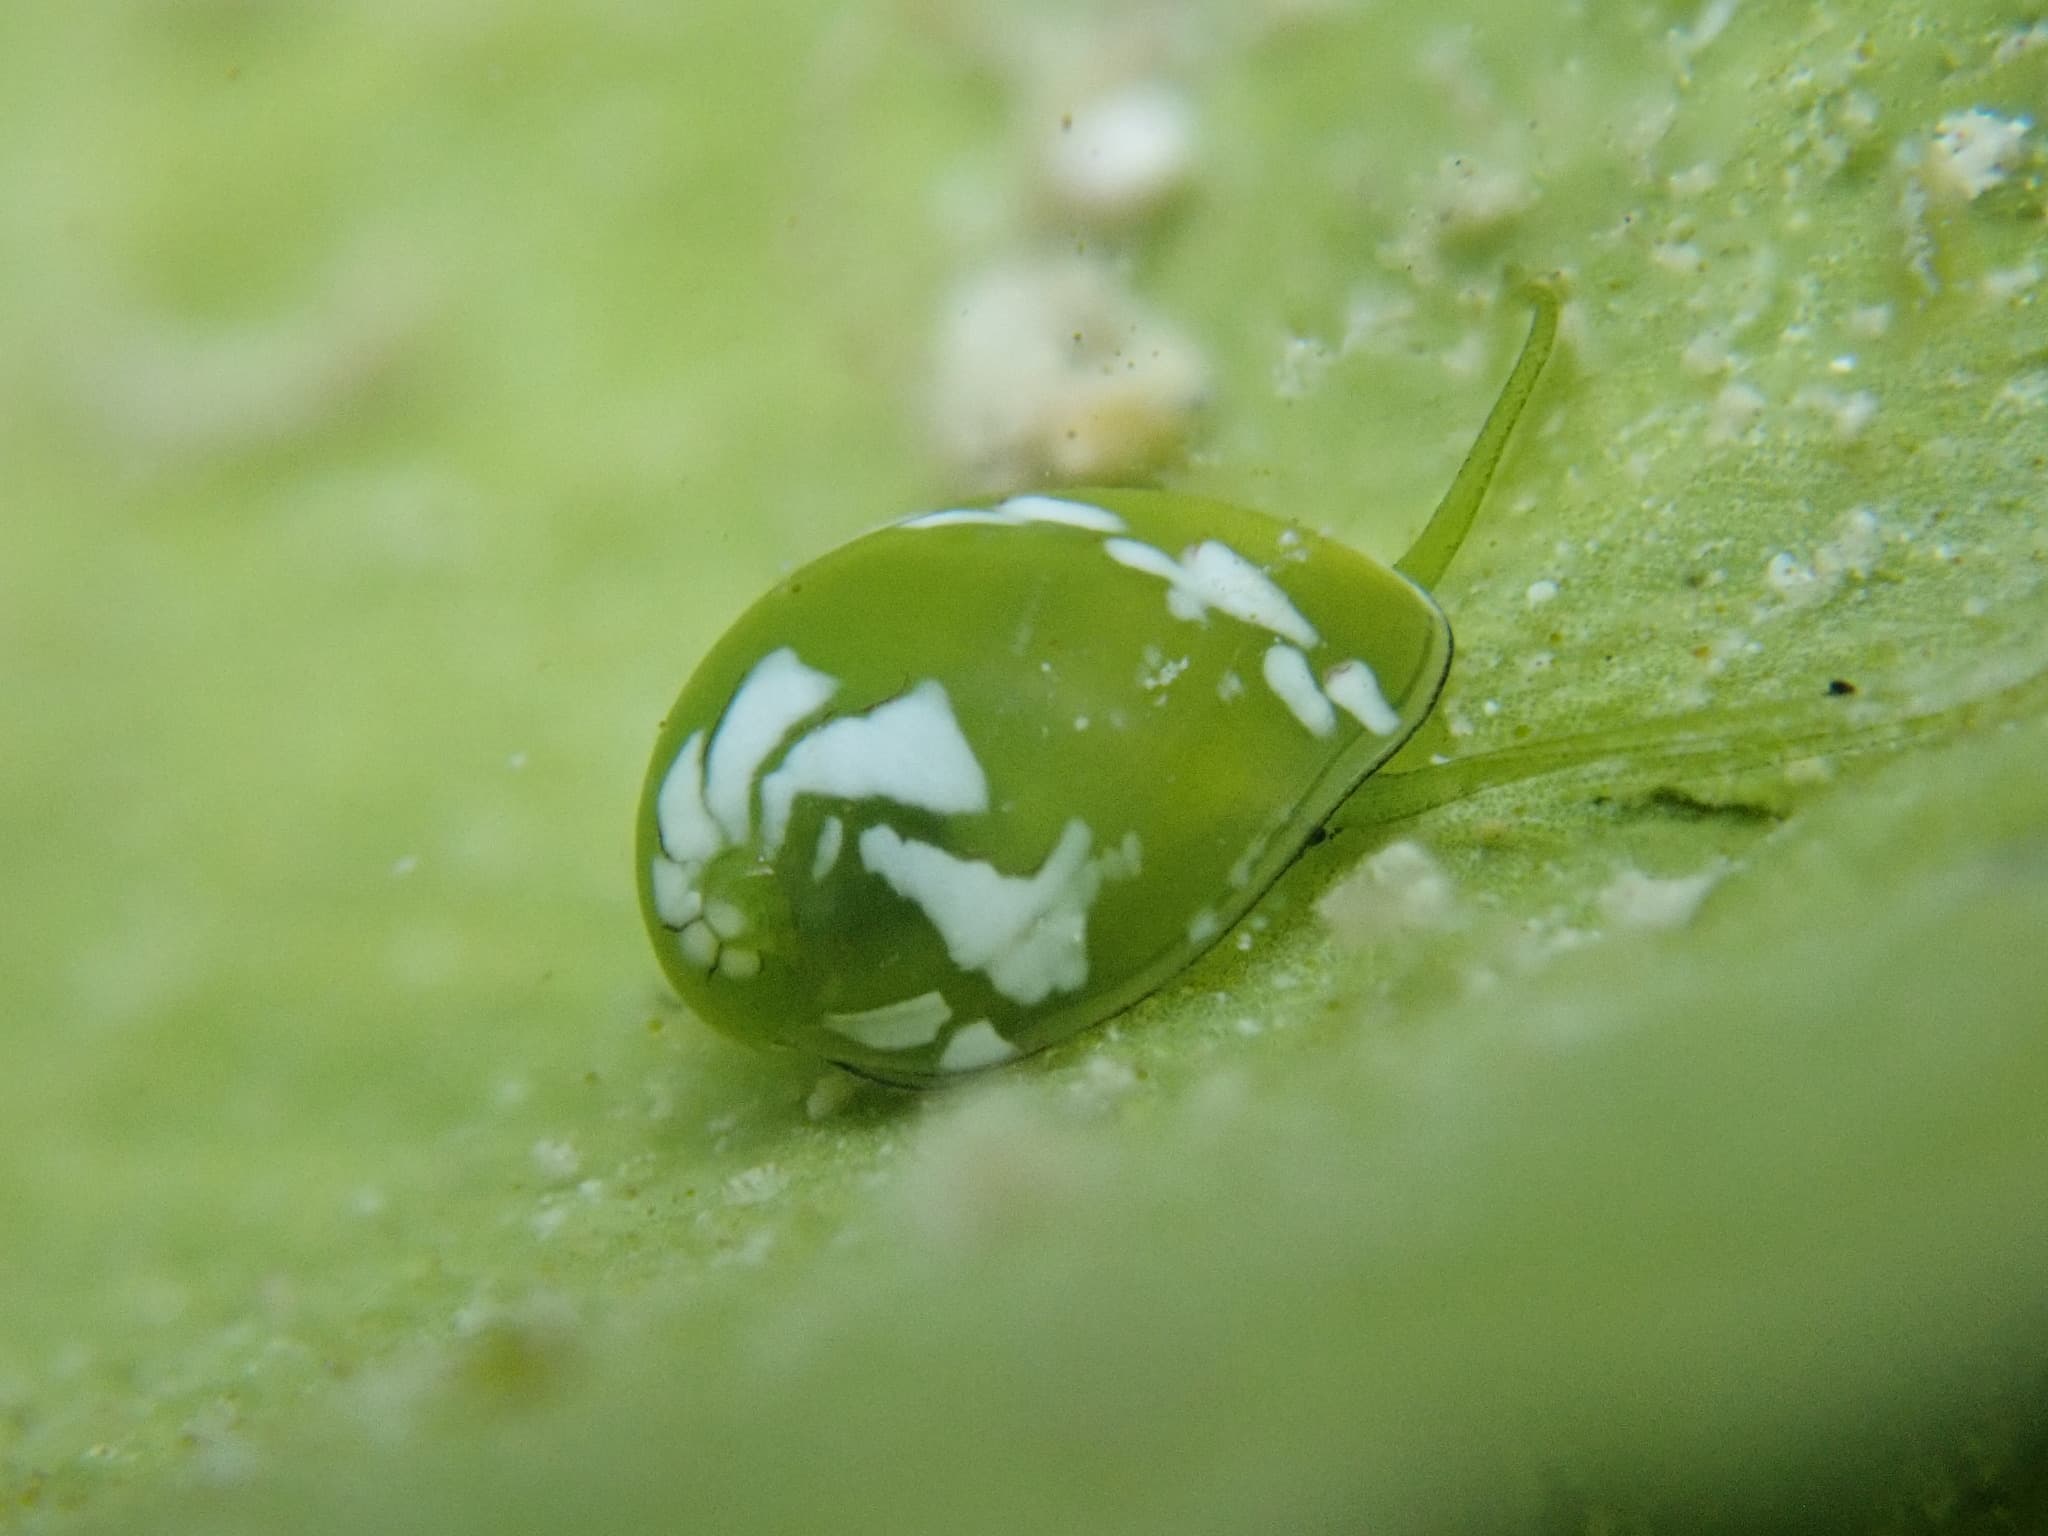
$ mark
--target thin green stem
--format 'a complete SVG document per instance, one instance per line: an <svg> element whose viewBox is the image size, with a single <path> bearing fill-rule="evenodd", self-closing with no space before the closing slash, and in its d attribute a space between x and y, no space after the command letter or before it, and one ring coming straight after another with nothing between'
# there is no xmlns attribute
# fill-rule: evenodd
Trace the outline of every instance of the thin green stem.
<svg viewBox="0 0 2048 1536"><path fill-rule="evenodd" d="M1617 763L1621 780L1639 782L1681 772L1702 776L1739 771L1790 758L1892 749L1972 728L1988 719L2003 719L2048 700L2048 672L2040 672L2012 685L1942 708L1862 723L1843 719L1829 707L1802 704L1659 718L1637 725L1574 735L1367 779L1327 823L1330 832L1406 819L1485 790L1539 776L1606 763Z"/></svg>
<svg viewBox="0 0 2048 1536"><path fill-rule="evenodd" d="M1554 347L1561 303L1554 287L1533 280L1518 287L1535 309L1530 330L1516 365L1451 486L1412 547L1396 563L1396 569L1426 589L1434 587L1464 541L1487 492L1511 434L1531 398L1541 372Z"/></svg>

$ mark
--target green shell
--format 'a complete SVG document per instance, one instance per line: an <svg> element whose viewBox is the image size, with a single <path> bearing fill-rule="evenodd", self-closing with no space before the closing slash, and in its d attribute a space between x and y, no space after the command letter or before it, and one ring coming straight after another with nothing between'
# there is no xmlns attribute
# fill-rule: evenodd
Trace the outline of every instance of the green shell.
<svg viewBox="0 0 2048 1536"><path fill-rule="evenodd" d="M1450 630L1429 596L1402 577L1345 546L1248 511L1180 495L1124 490L1029 498L915 519L864 535L794 574L748 611L702 663L665 725L642 803L642 902L658 955L683 997L710 1022L749 1040L779 1043L887 1080L912 1083L1039 1049L1121 1010L1179 970L1239 918L1329 814L1428 714L1449 668Z"/></svg>
<svg viewBox="0 0 2048 1536"><path fill-rule="evenodd" d="M800 570L752 606L704 659L663 724L641 800L636 848L642 911L661 964L687 1003L709 1023L752 1043L781 1045L885 1081L919 1086L1039 1050L1121 1011L1186 966L1242 916L1361 781L1398 749L1431 711L1451 664L1451 629L1419 581L1295 525L1191 495L1117 488L1032 497L923 515L868 533ZM1531 343L1455 489L1403 566L1428 581L1456 549L1549 339Z"/></svg>

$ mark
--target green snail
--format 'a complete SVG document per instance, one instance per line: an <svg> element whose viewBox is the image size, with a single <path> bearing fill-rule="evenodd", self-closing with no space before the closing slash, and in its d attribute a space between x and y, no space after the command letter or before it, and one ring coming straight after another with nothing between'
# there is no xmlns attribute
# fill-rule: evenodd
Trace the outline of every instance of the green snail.
<svg viewBox="0 0 2048 1536"><path fill-rule="evenodd" d="M1556 339L1558 298L1538 286L1528 339L1466 462L1414 546L1392 567L1293 524L1215 501L1153 489L1075 490L922 514L870 531L797 571L747 610L698 666L662 726L637 813L637 880L644 919L663 970L704 1020L749 1043L781 1046L889 1083L920 1087L1026 1055L1102 1022L1161 986L1230 929L1433 712L1452 662L1452 629L1429 592L1461 545Z"/></svg>

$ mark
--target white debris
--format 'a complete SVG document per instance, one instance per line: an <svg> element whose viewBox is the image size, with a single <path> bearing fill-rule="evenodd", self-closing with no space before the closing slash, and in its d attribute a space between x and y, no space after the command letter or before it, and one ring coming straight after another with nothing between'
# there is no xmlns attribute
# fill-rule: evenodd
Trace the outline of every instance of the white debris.
<svg viewBox="0 0 2048 1536"><path fill-rule="evenodd" d="M1879 399L1870 391L1843 392L1818 385L1809 385L1800 389L1793 398L1793 405L1820 415L1830 423L1837 439L1848 442L1861 435L1879 412Z"/></svg>
<svg viewBox="0 0 2048 1536"><path fill-rule="evenodd" d="M1481 233L1501 227L1534 204L1538 189L1531 178L1519 170L1482 164L1470 155L1451 156L1440 163L1430 201L1437 231L1455 236Z"/></svg>
<svg viewBox="0 0 2048 1536"><path fill-rule="evenodd" d="M1715 442L1730 442L1742 439L1755 427L1769 404L1761 392L1745 383L1730 383L1718 393L1709 414L1708 437Z"/></svg>
<svg viewBox="0 0 2048 1536"><path fill-rule="evenodd" d="M1940 118L1928 159L1928 171L1936 188L1971 201L2003 183L2024 158L2023 142L2032 122L2025 117L2003 118L1978 108Z"/></svg>
<svg viewBox="0 0 2048 1536"><path fill-rule="evenodd" d="M763 1204L779 1196L788 1185L788 1176L773 1163L765 1163L745 1170L730 1177L724 1187L726 1202L731 1205L748 1206Z"/></svg>
<svg viewBox="0 0 2048 1536"><path fill-rule="evenodd" d="M543 1139L535 1142L530 1150L530 1157L535 1170L543 1178L556 1182L565 1182L575 1177L581 1168L580 1155L573 1143L563 1139Z"/></svg>
<svg viewBox="0 0 2048 1536"><path fill-rule="evenodd" d="M1821 595L1819 581L1812 567L1785 550L1772 555L1766 566L1765 577L1766 584L1789 603L1797 605L1812 601Z"/></svg>
<svg viewBox="0 0 2048 1536"><path fill-rule="evenodd" d="M970 279L947 298L940 322L932 389L932 428L937 447L960 473L984 485L1012 485L1047 479L1120 481L1135 477L1177 452L1204 397L1208 366L1190 338L1134 296L1107 262L1078 255L998 266Z"/></svg>
<svg viewBox="0 0 2048 1536"><path fill-rule="evenodd" d="M1525 600L1531 609L1539 608L1548 604L1557 598L1560 590L1559 585L1555 580L1544 578L1531 583L1525 591Z"/></svg>
<svg viewBox="0 0 2048 1536"><path fill-rule="evenodd" d="M1112 91L1065 113L1046 146L1042 171L1049 191L1070 210L1099 219L1125 221L1158 208L1187 183L1195 161L1196 127L1194 110L1184 94L1160 82L1144 80Z"/></svg>
<svg viewBox="0 0 2048 1536"><path fill-rule="evenodd" d="M1725 866L1717 865L1692 876L1669 878L1654 877L1633 869L1620 871L1599 894L1596 900L1606 921L1615 928L1645 931L1676 929L1690 922L1708 895L1726 872Z"/></svg>
<svg viewBox="0 0 2048 1536"><path fill-rule="evenodd" d="M1406 838L1381 849L1327 891L1317 903L1318 914L1338 937L1352 942L1367 942L1403 934L1451 927L1458 918L1455 882L1425 847Z"/></svg>
<svg viewBox="0 0 2048 1536"><path fill-rule="evenodd" d="M806 1116L812 1123L828 1119L838 1113L858 1095L861 1086L859 1080L850 1074L834 1069L821 1076L809 1092L804 1105Z"/></svg>

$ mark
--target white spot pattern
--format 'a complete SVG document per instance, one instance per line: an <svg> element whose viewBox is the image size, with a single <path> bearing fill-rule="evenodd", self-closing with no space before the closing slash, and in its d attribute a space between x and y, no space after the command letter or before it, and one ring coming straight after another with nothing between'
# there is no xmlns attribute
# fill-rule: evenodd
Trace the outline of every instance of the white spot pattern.
<svg viewBox="0 0 2048 1536"><path fill-rule="evenodd" d="M1336 710L1318 686L1305 655L1300 650L1282 643L1274 643L1266 652L1263 661L1263 673L1267 685L1305 727L1318 738L1330 735L1336 727Z"/></svg>
<svg viewBox="0 0 2048 1536"><path fill-rule="evenodd" d="M704 803L703 785L704 731L693 732L679 752L658 792L656 807L657 826L661 843L669 858L685 866L701 863L722 847L722 835Z"/></svg>
<svg viewBox="0 0 2048 1536"><path fill-rule="evenodd" d="M1367 662L1353 658L1333 667L1325 677L1325 691L1333 702L1357 719L1367 730L1382 736L1393 734L1400 726L1399 716L1386 699L1373 670Z"/></svg>
<svg viewBox="0 0 2048 1536"><path fill-rule="evenodd" d="M944 1025L952 1019L953 1009L937 990L858 1012L824 1014L824 1027L872 1049L886 1051L906 1050L930 1044Z"/></svg>
<svg viewBox="0 0 2048 1536"><path fill-rule="evenodd" d="M821 883L836 865L842 850L844 834L844 824L838 816L827 816L821 826L812 865L811 875L814 883Z"/></svg>
<svg viewBox="0 0 2048 1536"><path fill-rule="evenodd" d="M968 1072L1006 1062L1018 1054L1017 1048L999 1035L989 1020L980 1019L960 1027L947 1042L937 1064L940 1071L948 1073Z"/></svg>
<svg viewBox="0 0 2048 1536"><path fill-rule="evenodd" d="M863 715L833 720L798 740L777 768L762 781L762 847L771 859L781 848L795 799L806 792L848 798L880 798L941 814L981 812L988 808L988 784L984 771L957 724L944 685L930 679Z"/></svg>
<svg viewBox="0 0 2048 1536"><path fill-rule="evenodd" d="M709 749L704 804L731 844L746 842L750 827L750 795L756 772L791 728L823 707L837 690L838 681L805 665L791 648L783 647L763 658L745 677L727 707Z"/></svg>
<svg viewBox="0 0 2048 1536"><path fill-rule="evenodd" d="M1319 634L1285 594L1259 568L1225 544L1210 539L1190 548L1178 561L1155 546L1127 538L1111 538L1104 541L1105 551L1118 563L1167 582L1169 610L1179 619L1198 622L1212 608L1309 648L1319 643Z"/></svg>
<svg viewBox="0 0 2048 1536"><path fill-rule="evenodd" d="M697 917L702 909L702 897L694 882L697 872L697 865L684 866L658 855L651 862L651 885L656 911L666 926L679 930Z"/></svg>
<svg viewBox="0 0 2048 1536"><path fill-rule="evenodd" d="M984 971L1000 994L1020 1005L1033 1006L1055 991L1073 991L1087 979L1086 917L1102 881L1102 872L1087 859L1093 838L1085 822L1072 818L1035 876L1005 876L986 861L965 859L929 844L905 838L882 824L863 830L858 843L864 867L922 910L938 932L953 962L963 969Z"/></svg>
<svg viewBox="0 0 2048 1536"><path fill-rule="evenodd" d="M1122 518L1109 510L1084 503L1040 495L1013 496L991 508L949 509L909 518L895 525L903 529L918 530L974 525L1018 527L1034 524L1058 524L1100 533L1120 533L1127 527Z"/></svg>

